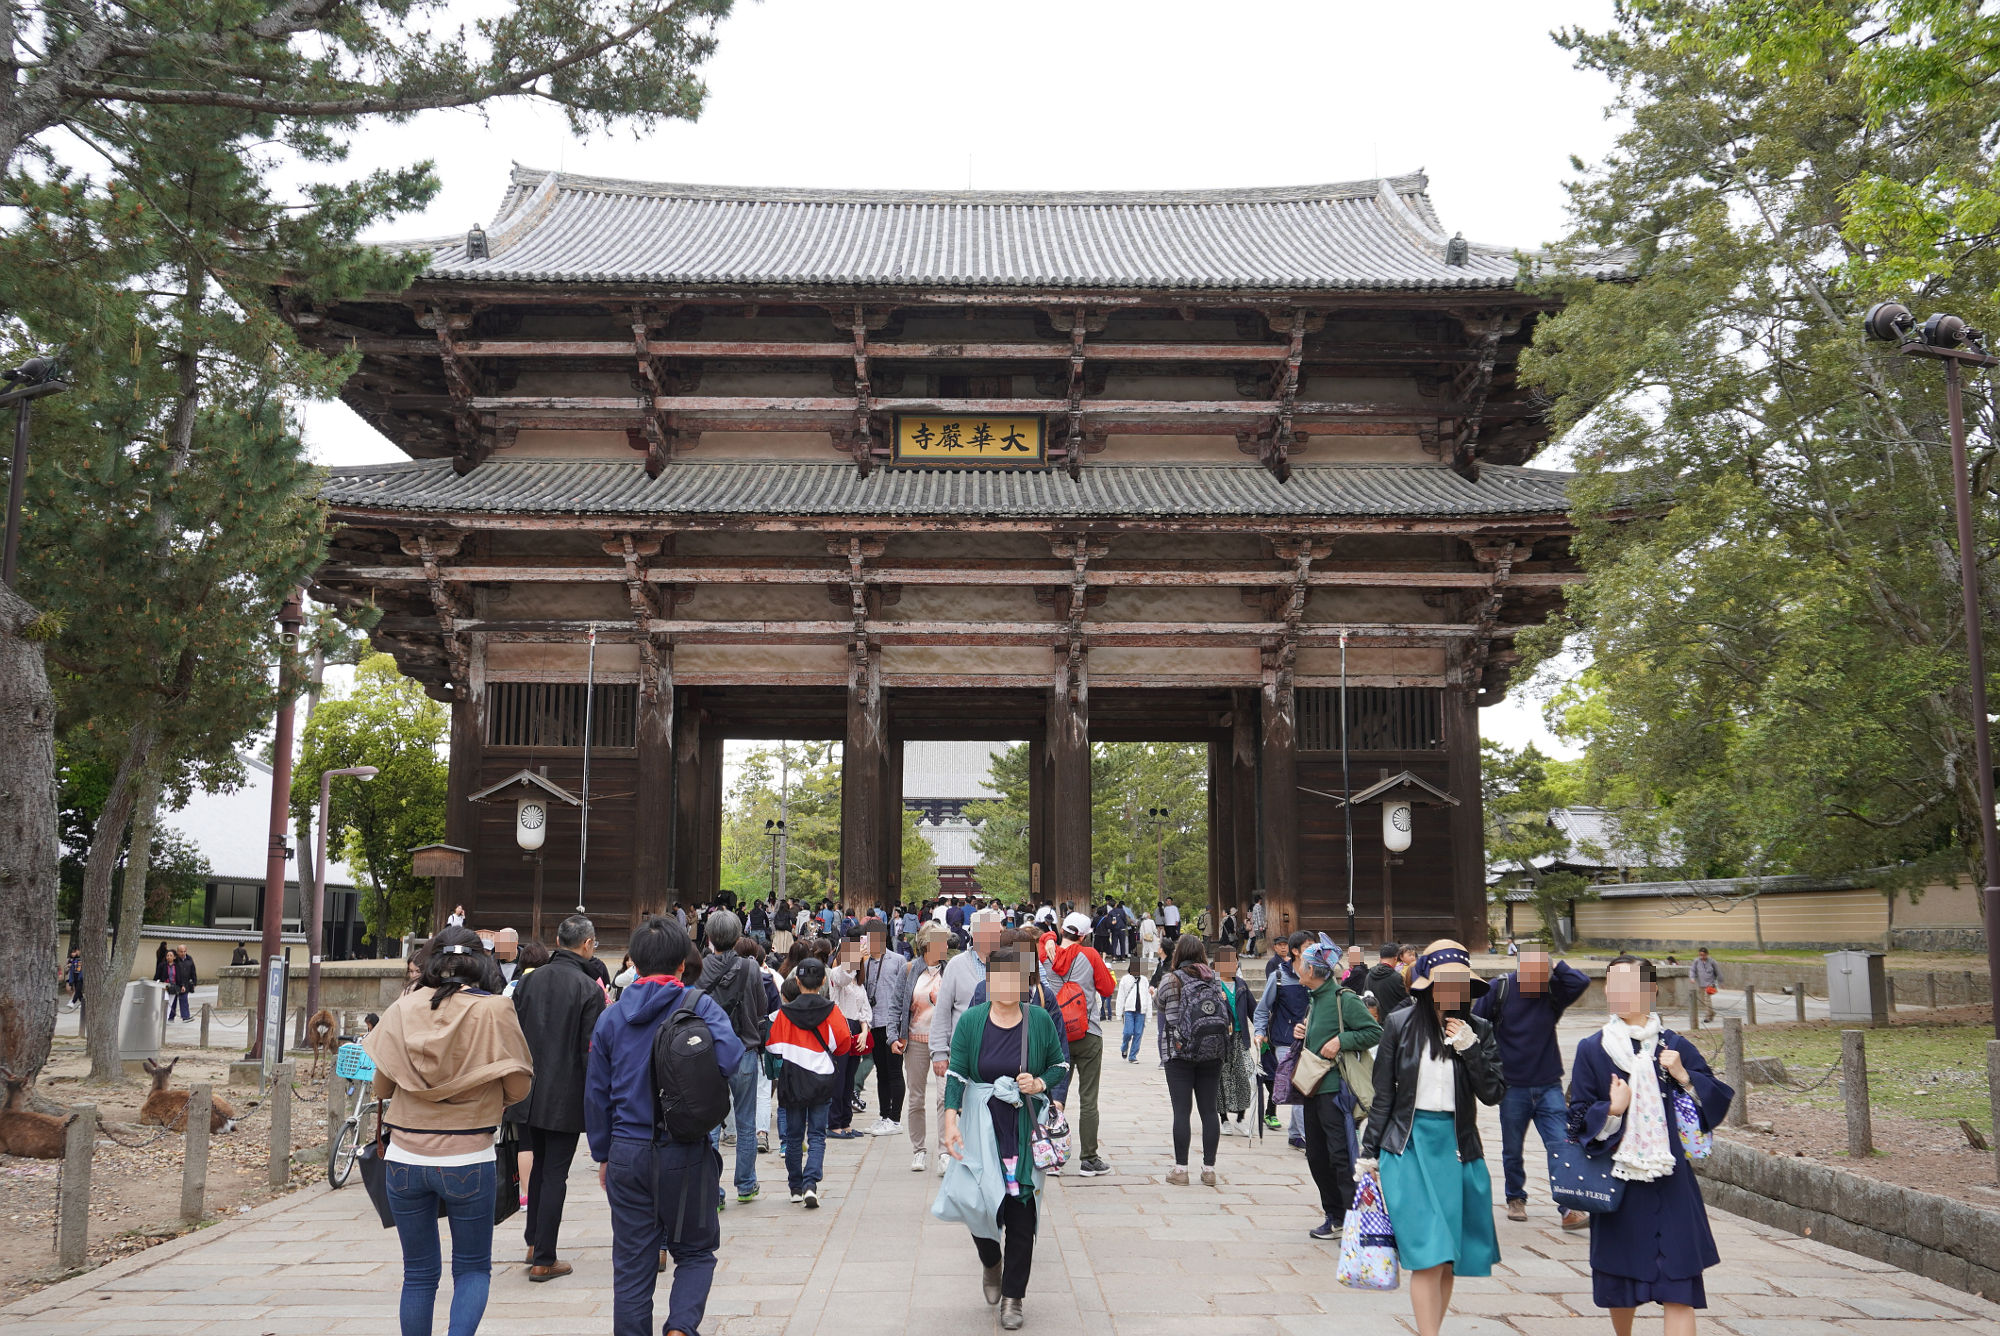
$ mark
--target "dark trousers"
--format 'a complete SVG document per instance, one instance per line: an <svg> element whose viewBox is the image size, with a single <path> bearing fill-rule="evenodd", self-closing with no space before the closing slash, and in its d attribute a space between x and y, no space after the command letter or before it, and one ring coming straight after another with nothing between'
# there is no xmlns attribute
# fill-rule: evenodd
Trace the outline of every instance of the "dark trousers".
<svg viewBox="0 0 2000 1336"><path fill-rule="evenodd" d="M174 994L168 1001L168 1016L170 1020L177 1014L182 1021L188 1021L192 1019L190 1013L190 992L185 991Z"/></svg>
<svg viewBox="0 0 2000 1336"><path fill-rule="evenodd" d="M667 1320L662 1329L698 1336L713 1278L720 1235L718 1204L721 1158L705 1139L695 1143L654 1143L615 1138L609 1155L606 1190L612 1221L612 1257L614 1293L613 1336L651 1336L659 1251L668 1250L675 1264Z"/></svg>
<svg viewBox="0 0 2000 1336"><path fill-rule="evenodd" d="M1004 1298L1024 1299L1031 1270L1038 1210L1031 1195L1005 1197L997 1215L1005 1245L974 1235L974 1241L982 1266L1002 1265L1001 1292Z"/></svg>
<svg viewBox="0 0 2000 1336"><path fill-rule="evenodd" d="M1220 1062L1194 1063L1176 1059L1163 1064L1173 1112L1172 1128L1174 1159L1176 1166L1187 1165L1191 1138L1190 1105L1198 1105L1202 1126L1202 1162L1204 1166L1214 1166L1220 1138L1219 1096Z"/></svg>
<svg viewBox="0 0 2000 1336"><path fill-rule="evenodd" d="M1342 1222L1353 1200L1355 1185L1348 1138L1353 1125L1337 1094L1323 1093L1307 1096L1303 1107L1307 1162L1318 1190L1323 1211L1337 1223Z"/></svg>
<svg viewBox="0 0 2000 1336"><path fill-rule="evenodd" d="M879 1114L892 1122L900 1123L905 1096L905 1081L901 1056L890 1051L891 1040L885 1027L873 1027L872 1036L876 1060L875 1069L878 1081Z"/></svg>
<svg viewBox="0 0 2000 1336"><path fill-rule="evenodd" d="M533 1162L528 1181L524 1228L525 1243L533 1252L533 1264L547 1266L558 1259L558 1239L566 1202L567 1180L580 1134L527 1126L525 1130L525 1149L533 1154Z"/></svg>
<svg viewBox="0 0 2000 1336"><path fill-rule="evenodd" d="M836 1091L831 1103L827 1125L829 1132L852 1128L854 1110L852 1104L860 1058L858 1054L848 1054L836 1058Z"/></svg>

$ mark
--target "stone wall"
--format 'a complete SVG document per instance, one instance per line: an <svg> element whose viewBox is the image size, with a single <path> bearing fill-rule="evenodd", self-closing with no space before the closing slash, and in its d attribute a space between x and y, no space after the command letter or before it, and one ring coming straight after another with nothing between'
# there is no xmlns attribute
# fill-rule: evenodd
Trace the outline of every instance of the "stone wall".
<svg viewBox="0 0 2000 1336"><path fill-rule="evenodd" d="M1696 1163L1706 1201L1712 1206L1913 1272L1962 1291L1990 1297L2000 1290L2000 1212L1872 1179L1818 1163L1759 1150L1717 1137L1711 1157Z"/></svg>

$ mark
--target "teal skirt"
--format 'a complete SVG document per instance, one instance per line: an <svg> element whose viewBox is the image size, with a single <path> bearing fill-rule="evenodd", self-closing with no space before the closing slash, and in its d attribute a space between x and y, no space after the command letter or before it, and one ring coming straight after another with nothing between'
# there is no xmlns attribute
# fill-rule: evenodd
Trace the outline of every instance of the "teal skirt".
<svg viewBox="0 0 2000 1336"><path fill-rule="evenodd" d="M1381 1154L1379 1174L1401 1266L1412 1272L1451 1262L1457 1276L1488 1277L1499 1256L1493 1217L1490 1176L1483 1159L1461 1164L1458 1157L1454 1114L1420 1110L1415 1112L1410 1135L1402 1154Z"/></svg>

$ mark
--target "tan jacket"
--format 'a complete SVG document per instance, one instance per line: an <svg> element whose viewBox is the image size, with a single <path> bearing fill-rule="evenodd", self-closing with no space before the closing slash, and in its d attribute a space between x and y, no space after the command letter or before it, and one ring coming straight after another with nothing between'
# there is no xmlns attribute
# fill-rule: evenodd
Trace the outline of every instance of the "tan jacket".
<svg viewBox="0 0 2000 1336"><path fill-rule="evenodd" d="M421 988L400 996L362 1043L376 1065L375 1095L394 1099L386 1119L391 1125L416 1131L447 1131L498 1127L506 1107L525 1098L532 1085L533 1063L512 1002L504 997L453 992L435 1011L430 1007L435 990Z"/></svg>

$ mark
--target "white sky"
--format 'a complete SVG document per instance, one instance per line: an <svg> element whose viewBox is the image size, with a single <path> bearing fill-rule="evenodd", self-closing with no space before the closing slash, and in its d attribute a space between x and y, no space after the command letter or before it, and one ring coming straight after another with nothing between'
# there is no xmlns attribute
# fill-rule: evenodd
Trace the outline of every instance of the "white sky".
<svg viewBox="0 0 2000 1336"><path fill-rule="evenodd" d="M1224 6L1169 0L1019 0L977 5L940 0L741 0L705 73L710 91L704 116L636 139L628 132L577 141L556 110L529 105L433 114L358 141L345 172L433 158L444 188L424 215L399 221L388 236L440 236L491 219L512 163L637 179L723 184L879 188L1139 189L1306 184L1427 170L1440 219L1475 241L1533 247L1561 234L1570 155L1593 162L1611 145L1607 82L1573 67L1548 34L1561 26L1606 27L1610 0L1431 0L1414 6L1333 0L1239 0ZM352 465L402 456L338 402L308 408L307 441L321 462ZM1572 754L1541 727L1538 706L1519 694L1481 714L1487 737Z"/></svg>

